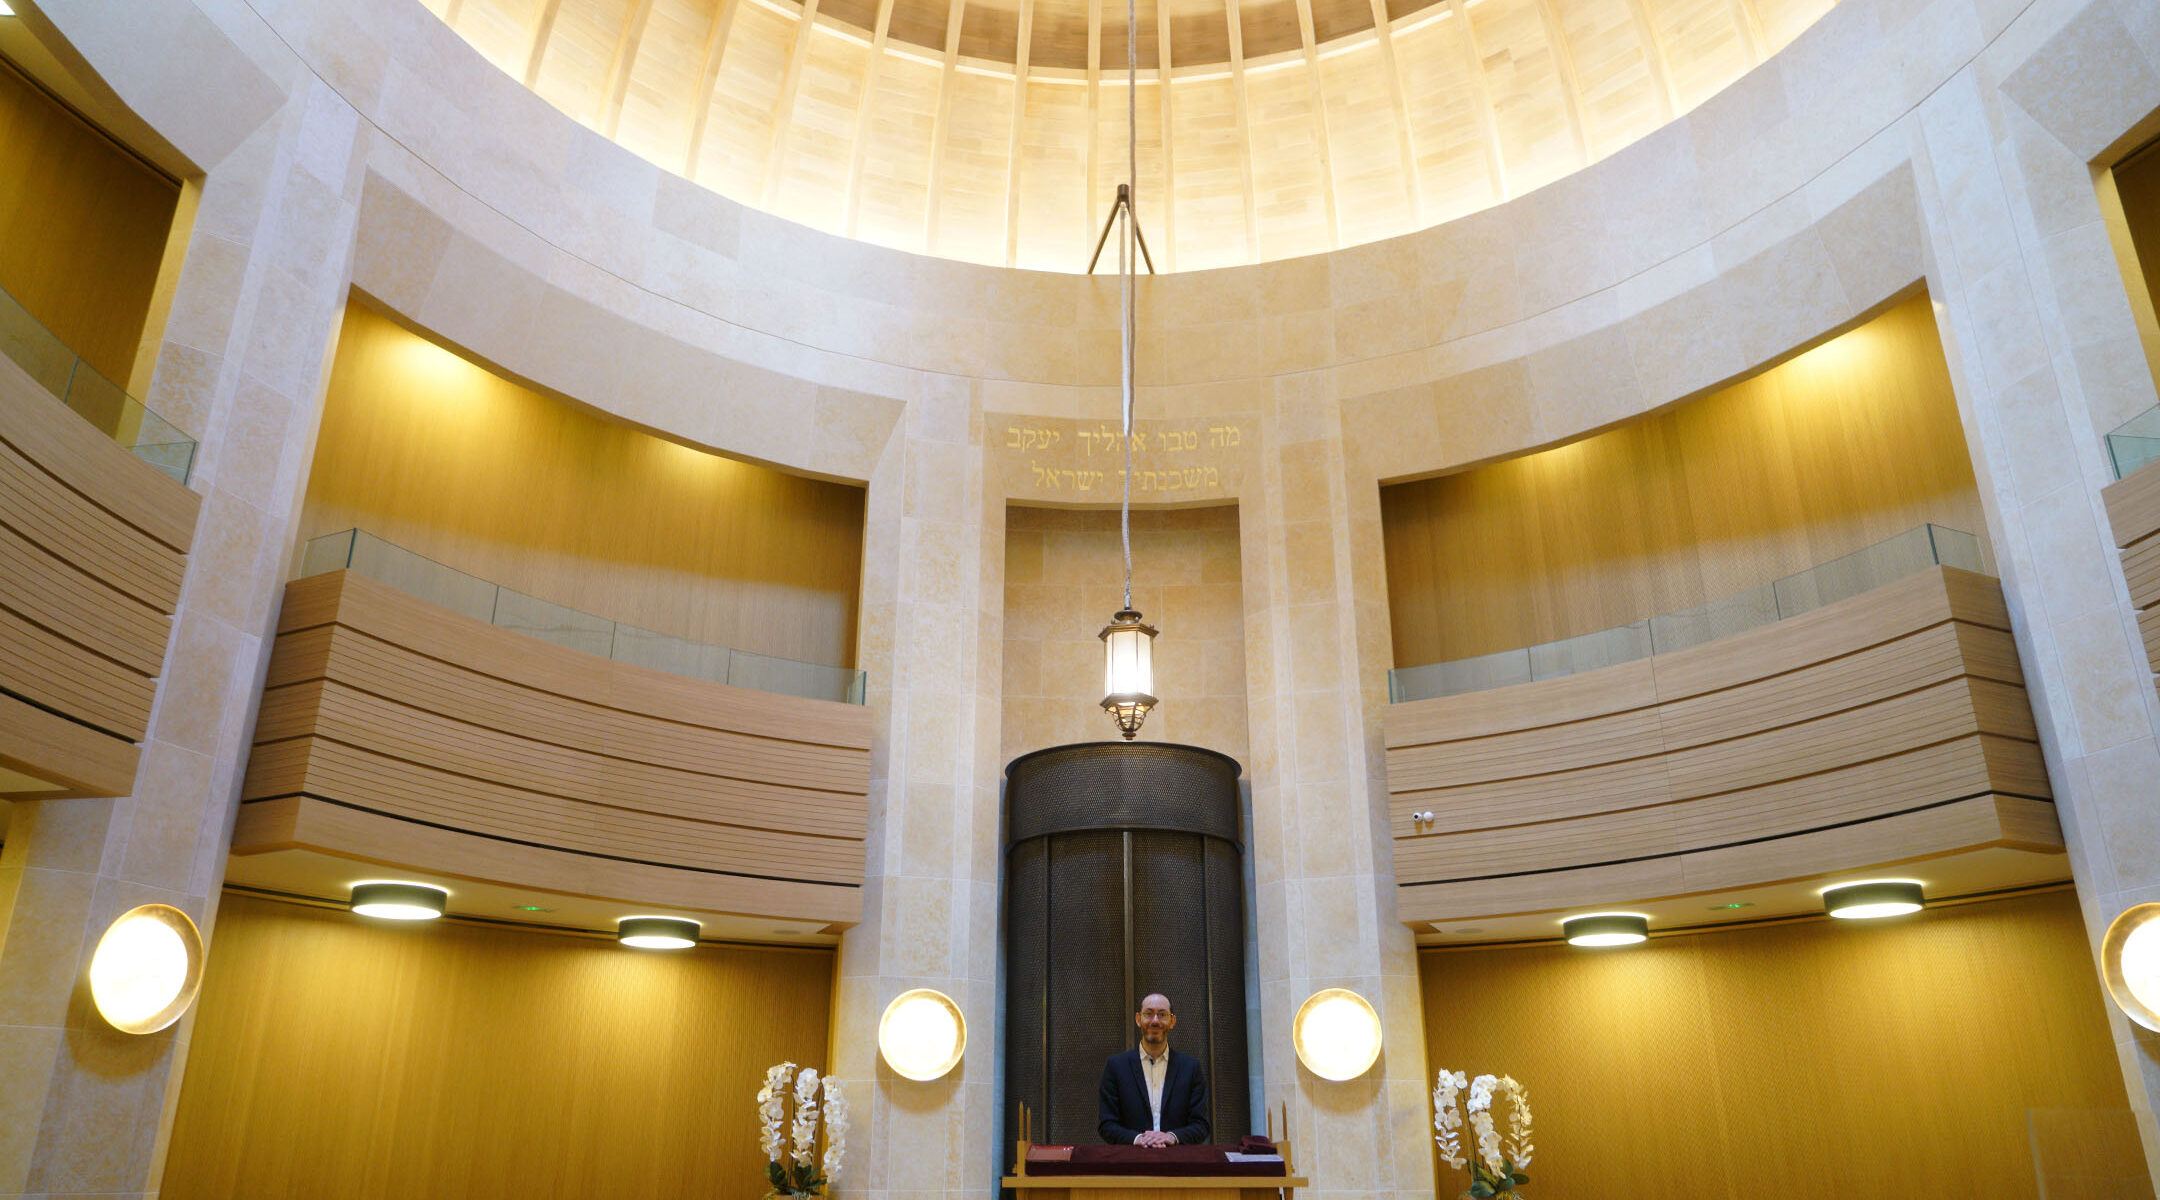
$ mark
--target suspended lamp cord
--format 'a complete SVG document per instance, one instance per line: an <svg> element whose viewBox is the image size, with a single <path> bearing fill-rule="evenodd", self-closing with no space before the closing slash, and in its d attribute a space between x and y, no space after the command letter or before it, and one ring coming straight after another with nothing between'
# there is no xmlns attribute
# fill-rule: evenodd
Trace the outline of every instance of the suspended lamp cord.
<svg viewBox="0 0 2160 1200"><path fill-rule="evenodd" d="M1134 283L1136 220L1134 201L1137 190L1137 41L1136 0L1127 0L1128 118L1128 177L1119 246L1121 289L1122 392L1121 404L1125 467L1121 503L1121 537L1124 559L1124 610L1133 608L1131 587L1132 561L1130 530L1130 503L1133 457L1132 451L1136 338L1134 306Z"/></svg>

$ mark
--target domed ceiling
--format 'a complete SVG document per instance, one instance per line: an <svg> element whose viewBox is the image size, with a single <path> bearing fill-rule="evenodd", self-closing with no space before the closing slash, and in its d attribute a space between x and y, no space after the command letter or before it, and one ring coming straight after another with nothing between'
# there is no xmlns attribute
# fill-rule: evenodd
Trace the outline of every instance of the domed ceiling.
<svg viewBox="0 0 2160 1200"><path fill-rule="evenodd" d="M568 114L656 163L743 202L831 232L956 259L1057 271L1083 271L1126 161L1125 6L1112 0L426 0L467 42ZM1291 257L1384 238L1451 219L1531 190L1617 150L1701 102L1795 37L1834 0L1138 0L1139 211L1158 269L1186 270Z"/></svg>

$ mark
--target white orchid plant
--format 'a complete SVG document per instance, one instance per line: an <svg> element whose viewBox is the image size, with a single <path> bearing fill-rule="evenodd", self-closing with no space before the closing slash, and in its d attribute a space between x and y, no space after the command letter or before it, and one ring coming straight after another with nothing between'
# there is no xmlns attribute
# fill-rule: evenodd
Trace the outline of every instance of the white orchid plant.
<svg viewBox="0 0 2160 1200"><path fill-rule="evenodd" d="M1440 1070L1433 1095L1436 1138L1442 1157L1452 1168L1469 1170L1471 1182L1467 1195L1475 1200L1514 1194L1530 1180L1524 1170L1531 1162L1533 1152L1531 1115L1526 1088L1512 1077L1484 1074L1471 1079L1465 1072ZM1495 1124L1494 1105L1503 1096L1509 1103L1507 1134L1503 1137ZM1465 1112L1471 1145L1464 1145ZM1459 1103L1467 1088L1467 1103Z"/></svg>
<svg viewBox="0 0 2160 1200"><path fill-rule="evenodd" d="M839 1176L848 1124L846 1098L838 1080L821 1076L814 1068L798 1068L790 1061L769 1068L757 1098L761 1129L761 1146L767 1158L768 1197L815 1197L827 1192ZM822 1115L825 1136L822 1158L818 1153L819 1129Z"/></svg>

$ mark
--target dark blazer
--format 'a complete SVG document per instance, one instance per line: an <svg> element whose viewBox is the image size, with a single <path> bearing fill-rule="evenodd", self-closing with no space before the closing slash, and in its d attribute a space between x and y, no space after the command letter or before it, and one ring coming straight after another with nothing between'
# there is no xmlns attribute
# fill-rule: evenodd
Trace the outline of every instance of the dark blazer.
<svg viewBox="0 0 2160 1200"><path fill-rule="evenodd" d="M1100 1086L1098 1132L1105 1143L1128 1144L1155 1125L1138 1048L1114 1055L1106 1062ZM1162 1094L1162 1130L1175 1134L1181 1145L1208 1143L1211 1130L1205 1073L1197 1059L1170 1049Z"/></svg>

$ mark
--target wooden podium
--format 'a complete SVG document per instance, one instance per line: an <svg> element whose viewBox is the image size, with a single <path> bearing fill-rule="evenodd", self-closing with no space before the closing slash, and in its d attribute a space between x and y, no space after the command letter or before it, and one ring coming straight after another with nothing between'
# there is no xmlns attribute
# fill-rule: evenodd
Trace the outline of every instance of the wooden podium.
<svg viewBox="0 0 2160 1200"><path fill-rule="evenodd" d="M1158 1174L1087 1174L1077 1173L1029 1174L1032 1127L1024 1105L1020 1115L1021 1136L1018 1142L1014 1173L1002 1179L1001 1186L1021 1194L1017 1200L1293 1200L1295 1189L1310 1186L1309 1180L1296 1176L1288 1140L1274 1142L1283 1159L1281 1174L1204 1174L1193 1171ZM1199 1164L1183 1164L1200 1170ZM1059 1163L1061 1170L1071 1164ZM1271 1141L1273 1121L1270 1113Z"/></svg>

